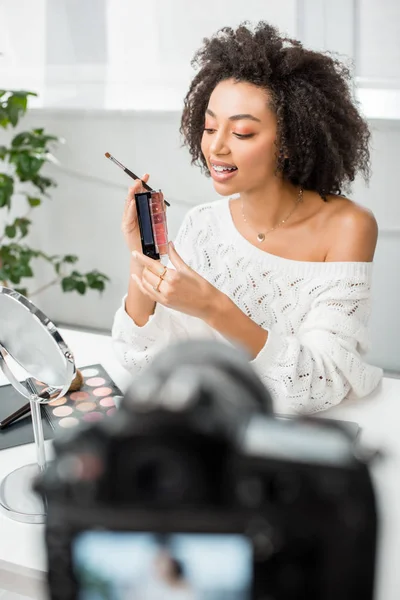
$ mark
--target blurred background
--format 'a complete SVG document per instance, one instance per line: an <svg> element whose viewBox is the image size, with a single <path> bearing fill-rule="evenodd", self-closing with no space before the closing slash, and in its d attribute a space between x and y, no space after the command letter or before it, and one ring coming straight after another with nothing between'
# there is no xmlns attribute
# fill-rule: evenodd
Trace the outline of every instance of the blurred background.
<svg viewBox="0 0 400 600"><path fill-rule="evenodd" d="M114 314L128 285L130 258L120 232L121 216L130 179L103 156L108 151L137 174L150 173L150 185L163 190L171 205L168 213L170 235L173 239L186 212L194 205L218 198L210 181L191 165L188 151L182 147L178 129L184 96L194 72L189 62L204 38L223 26L235 26L244 20L255 22L264 19L312 49L337 51L353 70L355 94L372 130L372 176L369 188L361 181L355 181L350 198L372 209L378 221L380 233L375 262L374 297L369 360L391 372L400 373L400 318L398 308L400 297L400 207L398 185L398 157L400 153L400 4L399 0L255 0L232 0L228 3L211 0L145 0L0 0L0 88L4 90L31 90L39 95L29 99L28 109L16 128L0 129L0 144L7 145L17 132L41 128L66 140L52 150L59 164L46 163L42 172L58 184L31 214L32 226L26 240L32 247L51 255L77 255L82 273L96 269L110 277L103 294L91 289L84 294L63 291L59 284L47 286L55 277L47 262L36 261L33 275L22 283L31 290L45 288L32 299L56 324L109 333ZM19 214L26 199L15 194L11 211L0 210L0 231ZM0 173L10 167L0 164Z"/></svg>

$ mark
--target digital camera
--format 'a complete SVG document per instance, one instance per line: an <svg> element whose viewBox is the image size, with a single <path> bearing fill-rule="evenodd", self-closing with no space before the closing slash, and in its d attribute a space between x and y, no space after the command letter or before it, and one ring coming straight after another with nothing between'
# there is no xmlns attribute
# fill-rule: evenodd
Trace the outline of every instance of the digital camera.
<svg viewBox="0 0 400 600"><path fill-rule="evenodd" d="M248 357L230 346L207 341L181 342L160 353L148 369L135 379L114 416L103 422L85 426L55 440L55 459L35 487L45 497L48 508L46 535L50 597L55 600L110 598L140 600L373 600L377 519L374 493L366 457L342 425L331 421L307 417L280 419L273 415L270 395L249 364Z"/></svg>

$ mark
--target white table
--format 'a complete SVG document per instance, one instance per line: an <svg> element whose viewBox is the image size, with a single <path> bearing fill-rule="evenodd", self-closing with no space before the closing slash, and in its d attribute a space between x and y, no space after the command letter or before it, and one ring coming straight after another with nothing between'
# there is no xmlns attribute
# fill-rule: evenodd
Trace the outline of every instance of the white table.
<svg viewBox="0 0 400 600"><path fill-rule="evenodd" d="M398 600L400 592L400 389L400 379L385 378L377 391L361 401L346 401L339 406L324 412L320 416L359 422L362 429L360 441L369 446L382 449L387 456L372 469L379 505L379 527L376 600ZM30 525L12 521L0 513L0 588L10 589L35 598L41 595L39 581L44 578L46 561L43 534L44 527L40 525ZM109 336L86 333L62 328L61 333L73 352L78 367L101 362L122 391L126 390L132 378L116 361ZM33 444L0 451L0 480L12 470L35 460L35 453ZM51 449L51 442L47 442L48 454ZM0 375L0 384L7 383Z"/></svg>

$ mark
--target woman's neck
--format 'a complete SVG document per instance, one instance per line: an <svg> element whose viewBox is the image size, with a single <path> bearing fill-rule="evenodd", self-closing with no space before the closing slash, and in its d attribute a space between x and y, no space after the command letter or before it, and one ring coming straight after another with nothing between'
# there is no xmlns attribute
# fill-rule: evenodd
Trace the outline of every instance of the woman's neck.
<svg viewBox="0 0 400 600"><path fill-rule="evenodd" d="M261 188L246 190L246 192L240 193L240 200L246 220L261 230L266 230L275 227L293 208L299 197L299 187L295 186L290 183L277 178L275 178Z"/></svg>

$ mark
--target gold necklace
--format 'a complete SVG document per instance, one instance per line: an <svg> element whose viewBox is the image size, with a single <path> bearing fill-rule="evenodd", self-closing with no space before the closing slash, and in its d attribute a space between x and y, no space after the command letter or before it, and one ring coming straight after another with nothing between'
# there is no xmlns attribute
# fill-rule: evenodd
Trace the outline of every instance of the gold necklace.
<svg viewBox="0 0 400 600"><path fill-rule="evenodd" d="M303 194L303 188L300 188L298 197L296 202L294 206L288 215L274 227L264 232L257 233L257 239L260 243L264 241L267 234L268 234L275 230L286 222L291 216L299 204L302 200ZM241 203L242 215L244 222L248 225L254 230L248 222L244 214L243 200Z"/></svg>

